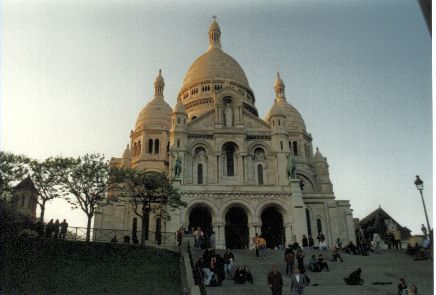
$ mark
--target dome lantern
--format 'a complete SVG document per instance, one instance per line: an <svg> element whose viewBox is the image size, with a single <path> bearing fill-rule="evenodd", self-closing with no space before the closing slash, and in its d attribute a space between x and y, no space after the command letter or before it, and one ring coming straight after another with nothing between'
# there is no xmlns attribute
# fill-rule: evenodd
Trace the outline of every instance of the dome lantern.
<svg viewBox="0 0 436 295"><path fill-rule="evenodd" d="M213 19L213 20L209 27L208 33L209 37L209 49L216 48L221 48L220 38L221 32L218 24L216 21L216 17L214 14Z"/></svg>
<svg viewBox="0 0 436 295"><path fill-rule="evenodd" d="M154 83L155 93L155 97L163 97L163 93L164 87L165 85L164 80L161 74L162 73L161 69L159 69L159 73Z"/></svg>
<svg viewBox="0 0 436 295"><path fill-rule="evenodd" d="M280 73L278 71L277 73L277 78L274 84L274 88L276 96L276 99L281 99L286 100L285 95L285 86L283 81L280 77Z"/></svg>

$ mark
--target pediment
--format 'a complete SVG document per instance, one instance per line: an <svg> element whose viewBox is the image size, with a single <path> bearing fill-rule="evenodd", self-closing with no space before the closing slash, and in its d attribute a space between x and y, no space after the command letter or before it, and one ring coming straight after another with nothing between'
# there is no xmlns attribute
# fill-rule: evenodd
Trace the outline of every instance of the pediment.
<svg viewBox="0 0 436 295"><path fill-rule="evenodd" d="M243 113L243 120L245 128L250 129L262 130L266 131L270 131L270 125L258 117L249 112L244 110Z"/></svg>
<svg viewBox="0 0 436 295"><path fill-rule="evenodd" d="M190 122L189 121L188 126L187 125L188 130L210 130L214 129L215 123L215 110L213 109L209 111L196 118Z"/></svg>

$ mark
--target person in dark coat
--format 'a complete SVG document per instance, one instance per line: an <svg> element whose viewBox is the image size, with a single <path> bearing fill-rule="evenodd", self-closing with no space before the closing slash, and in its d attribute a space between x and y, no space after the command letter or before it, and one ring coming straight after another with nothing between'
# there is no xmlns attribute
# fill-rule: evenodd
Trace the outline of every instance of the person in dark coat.
<svg viewBox="0 0 436 295"><path fill-rule="evenodd" d="M297 265L299 270L299 274L300 273L304 275L305 271L304 260L304 253L305 252L302 251L298 252L297 257Z"/></svg>
<svg viewBox="0 0 436 295"><path fill-rule="evenodd" d="M320 267L320 270L326 269L326 271L329 271L329 268L326 260L321 253L318 258L318 263Z"/></svg>
<svg viewBox="0 0 436 295"><path fill-rule="evenodd" d="M398 295L407 295L408 291L407 293L408 288L404 278L402 278L398 281L400 281L398 285Z"/></svg>
<svg viewBox="0 0 436 295"><path fill-rule="evenodd" d="M56 219L55 224L54 222L53 228L54 238L57 239L59 237L60 225L59 219Z"/></svg>
<svg viewBox="0 0 436 295"><path fill-rule="evenodd" d="M245 280L251 283L252 285L253 283L253 277L251 271L248 267L247 265L244 265L245 276Z"/></svg>
<svg viewBox="0 0 436 295"><path fill-rule="evenodd" d="M360 276L361 276L361 270L359 267L357 270L352 272L349 276L348 278L344 278L344 282L345 281L347 285L363 285L364 281Z"/></svg>
<svg viewBox="0 0 436 295"><path fill-rule="evenodd" d="M235 272L234 277L234 283L237 284L245 284L246 274L244 269L241 265L240 268L239 266Z"/></svg>
<svg viewBox="0 0 436 295"><path fill-rule="evenodd" d="M46 238L51 238L53 233L54 227L54 223L52 218L46 226Z"/></svg>
<svg viewBox="0 0 436 295"><path fill-rule="evenodd" d="M302 241L302 245L303 249L306 249L307 248L309 244L308 241L308 237L307 239L306 235L303 235Z"/></svg>
<svg viewBox="0 0 436 295"><path fill-rule="evenodd" d="M67 224L66 219L64 219L62 223L60 225L61 229L60 236L61 239L65 240L66 238L68 226L68 222Z"/></svg>
<svg viewBox="0 0 436 295"><path fill-rule="evenodd" d="M272 295L281 295L282 293L283 282L282 277L282 275L279 271L278 273L277 267L275 264L272 268L272 271L268 274L267 279L268 285L272 292Z"/></svg>
<svg viewBox="0 0 436 295"><path fill-rule="evenodd" d="M285 249L285 257L284 257L286 264L286 274L291 274L294 267L294 261L295 255L293 249L291 245L288 245L288 248Z"/></svg>
<svg viewBox="0 0 436 295"><path fill-rule="evenodd" d="M217 282L218 280L218 285L221 286L222 284L222 282L225 278L224 263L225 265L224 258L219 254L217 254L216 257L216 272L218 277Z"/></svg>

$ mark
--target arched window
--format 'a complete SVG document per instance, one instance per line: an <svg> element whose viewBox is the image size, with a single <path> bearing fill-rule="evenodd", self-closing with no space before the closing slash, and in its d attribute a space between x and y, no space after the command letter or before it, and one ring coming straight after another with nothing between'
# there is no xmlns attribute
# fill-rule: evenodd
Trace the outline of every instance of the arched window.
<svg viewBox="0 0 436 295"><path fill-rule="evenodd" d="M226 176L235 176L234 163L235 152L236 150L235 144L231 143L226 143L223 147L226 158L226 164L225 162L227 172Z"/></svg>
<svg viewBox="0 0 436 295"><path fill-rule="evenodd" d="M155 142L155 154L159 154L159 139L156 139Z"/></svg>
<svg viewBox="0 0 436 295"><path fill-rule="evenodd" d="M180 117L177 118L178 124L182 123L181 122Z"/></svg>
<svg viewBox="0 0 436 295"><path fill-rule="evenodd" d="M149 139L148 142L148 153L151 154L153 150L153 139Z"/></svg>
<svg viewBox="0 0 436 295"><path fill-rule="evenodd" d="M308 144L305 144L305 157L308 159L310 156L310 152Z"/></svg>
<svg viewBox="0 0 436 295"><path fill-rule="evenodd" d="M283 141L280 141L281 150L283 150Z"/></svg>
<svg viewBox="0 0 436 295"><path fill-rule="evenodd" d="M298 156L298 145L296 141L294 141L293 144L293 148L294 156Z"/></svg>
<svg viewBox="0 0 436 295"><path fill-rule="evenodd" d="M169 153L170 146L170 142L168 140L167 145L166 152Z"/></svg>
<svg viewBox="0 0 436 295"><path fill-rule="evenodd" d="M258 179L258 183L259 185L263 185L264 184L263 177L263 166L259 164L257 167Z"/></svg>
<svg viewBox="0 0 436 295"><path fill-rule="evenodd" d="M135 141L133 148L133 156L136 156L137 154L137 144Z"/></svg>
<svg viewBox="0 0 436 295"><path fill-rule="evenodd" d="M197 165L197 183L199 184L203 184L203 166L201 163Z"/></svg>
<svg viewBox="0 0 436 295"><path fill-rule="evenodd" d="M180 141L181 140L177 139L177 145L176 143L178 149L179 147L180 149Z"/></svg>
<svg viewBox="0 0 436 295"><path fill-rule="evenodd" d="M137 155L140 155L141 151L141 141L139 141L138 144L137 151Z"/></svg>
<svg viewBox="0 0 436 295"><path fill-rule="evenodd" d="M318 218L317 221L317 226L318 234L321 233L322 233L322 226L321 219Z"/></svg>

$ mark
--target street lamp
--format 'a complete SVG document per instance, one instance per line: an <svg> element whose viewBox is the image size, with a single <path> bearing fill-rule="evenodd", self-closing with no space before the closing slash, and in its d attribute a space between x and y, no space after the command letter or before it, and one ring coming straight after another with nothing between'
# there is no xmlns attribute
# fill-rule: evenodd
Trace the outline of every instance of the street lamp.
<svg viewBox="0 0 436 295"><path fill-rule="evenodd" d="M432 239L431 234L432 234L429 221L427 212L425 203L422 192L424 187L423 182L420 178L418 174L416 177L415 184L417 189L419 190L421 197L424 209L427 225L428 232L427 230L427 232L431 241Z"/></svg>

